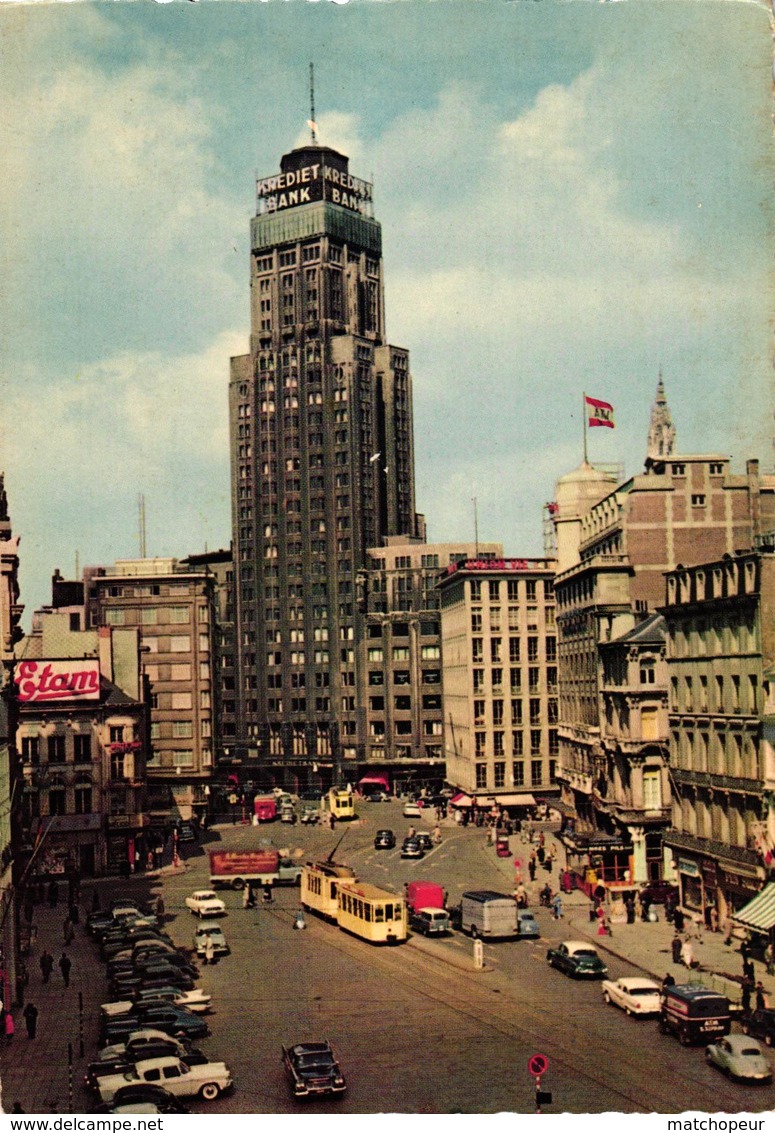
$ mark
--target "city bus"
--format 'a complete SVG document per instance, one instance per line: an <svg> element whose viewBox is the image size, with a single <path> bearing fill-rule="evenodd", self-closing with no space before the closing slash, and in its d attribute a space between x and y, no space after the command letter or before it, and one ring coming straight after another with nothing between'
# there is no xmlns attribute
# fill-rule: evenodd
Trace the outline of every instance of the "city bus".
<svg viewBox="0 0 775 1133"><path fill-rule="evenodd" d="M314 911L332 921L336 921L338 914L338 892L341 885L357 882L356 875L349 866L338 864L330 860L315 862L308 862L302 867L300 901L303 908Z"/></svg>
<svg viewBox="0 0 775 1133"><path fill-rule="evenodd" d="M328 792L328 804L330 813L338 820L352 820L355 816L354 801L354 797L351 791L333 788Z"/></svg>
<svg viewBox="0 0 775 1133"><path fill-rule="evenodd" d="M338 907L336 920L340 928L373 943L401 943L407 939L407 912L405 899L370 884L353 881L339 885L337 896Z"/></svg>

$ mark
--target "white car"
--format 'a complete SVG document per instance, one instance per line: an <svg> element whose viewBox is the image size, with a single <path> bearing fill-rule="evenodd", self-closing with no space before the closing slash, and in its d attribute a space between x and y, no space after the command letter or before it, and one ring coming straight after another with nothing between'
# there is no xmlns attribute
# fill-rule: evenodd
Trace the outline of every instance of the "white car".
<svg viewBox="0 0 775 1133"><path fill-rule="evenodd" d="M200 890L185 898L185 904L194 916L205 917L222 916L226 914L226 905L212 890Z"/></svg>
<svg viewBox="0 0 775 1133"><path fill-rule="evenodd" d="M222 1092L230 1089L233 1084L231 1073L223 1062L200 1063L190 1067L176 1057L169 1056L139 1061L133 1071L129 1070L122 1074L107 1076L99 1080L99 1091L102 1102L111 1102L117 1090L126 1085L146 1082L161 1086L177 1097L187 1097L198 1096L208 1101L216 1100Z"/></svg>
<svg viewBox="0 0 775 1133"><path fill-rule="evenodd" d="M610 980L603 981L601 986L605 1002L614 1004L624 1010L628 1016L636 1015L653 1016L659 1014L661 1003L661 990L659 985L651 980L639 977L625 977L614 981Z"/></svg>
<svg viewBox="0 0 775 1133"><path fill-rule="evenodd" d="M149 1001L161 1000L172 1003L176 1006L184 1007L195 1013L205 1013L210 1010L212 997L198 987L188 991L172 987L168 988L150 989L137 997L137 1001L129 1000L120 1000L102 1004L100 1010L105 1017L117 1017L130 1014L135 1007Z"/></svg>
<svg viewBox="0 0 775 1133"><path fill-rule="evenodd" d="M422 817L422 811L416 802L410 802L405 802L403 809L403 817L408 818L412 817L417 818Z"/></svg>

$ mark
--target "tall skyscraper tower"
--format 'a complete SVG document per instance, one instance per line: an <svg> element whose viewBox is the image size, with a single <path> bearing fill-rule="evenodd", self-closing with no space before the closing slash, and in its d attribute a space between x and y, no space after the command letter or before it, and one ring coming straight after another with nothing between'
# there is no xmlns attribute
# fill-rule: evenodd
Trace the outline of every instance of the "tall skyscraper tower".
<svg viewBox="0 0 775 1133"><path fill-rule="evenodd" d="M386 535L416 535L411 381L408 352L385 343L381 226L373 217L371 184L350 174L347 157L314 141L283 156L278 173L257 182L257 213L251 224L251 352L232 358L230 388L231 473L238 654L237 670L238 746L286 783L335 782L354 773L355 767L343 762L343 747L351 764L359 732L356 704L363 626L366 550L380 545Z"/></svg>

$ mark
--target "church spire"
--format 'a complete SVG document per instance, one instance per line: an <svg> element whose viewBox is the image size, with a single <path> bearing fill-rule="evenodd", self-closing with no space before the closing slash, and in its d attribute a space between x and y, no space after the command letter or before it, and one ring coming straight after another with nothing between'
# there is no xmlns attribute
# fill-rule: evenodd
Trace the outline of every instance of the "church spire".
<svg viewBox="0 0 775 1133"><path fill-rule="evenodd" d="M666 398L661 368L660 367L656 398L651 410L647 447L647 465L664 460L672 455L675 441L675 432Z"/></svg>

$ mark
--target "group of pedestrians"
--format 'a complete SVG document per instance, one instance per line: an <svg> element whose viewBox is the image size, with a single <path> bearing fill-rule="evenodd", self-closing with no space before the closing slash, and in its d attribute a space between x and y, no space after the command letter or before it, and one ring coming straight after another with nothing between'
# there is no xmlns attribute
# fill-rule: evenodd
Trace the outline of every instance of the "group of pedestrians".
<svg viewBox="0 0 775 1133"><path fill-rule="evenodd" d="M50 952L45 948L39 960L43 983L48 984L50 978L54 967L54 959ZM63 951L58 962L65 988L69 987L72 962L66 951Z"/></svg>

